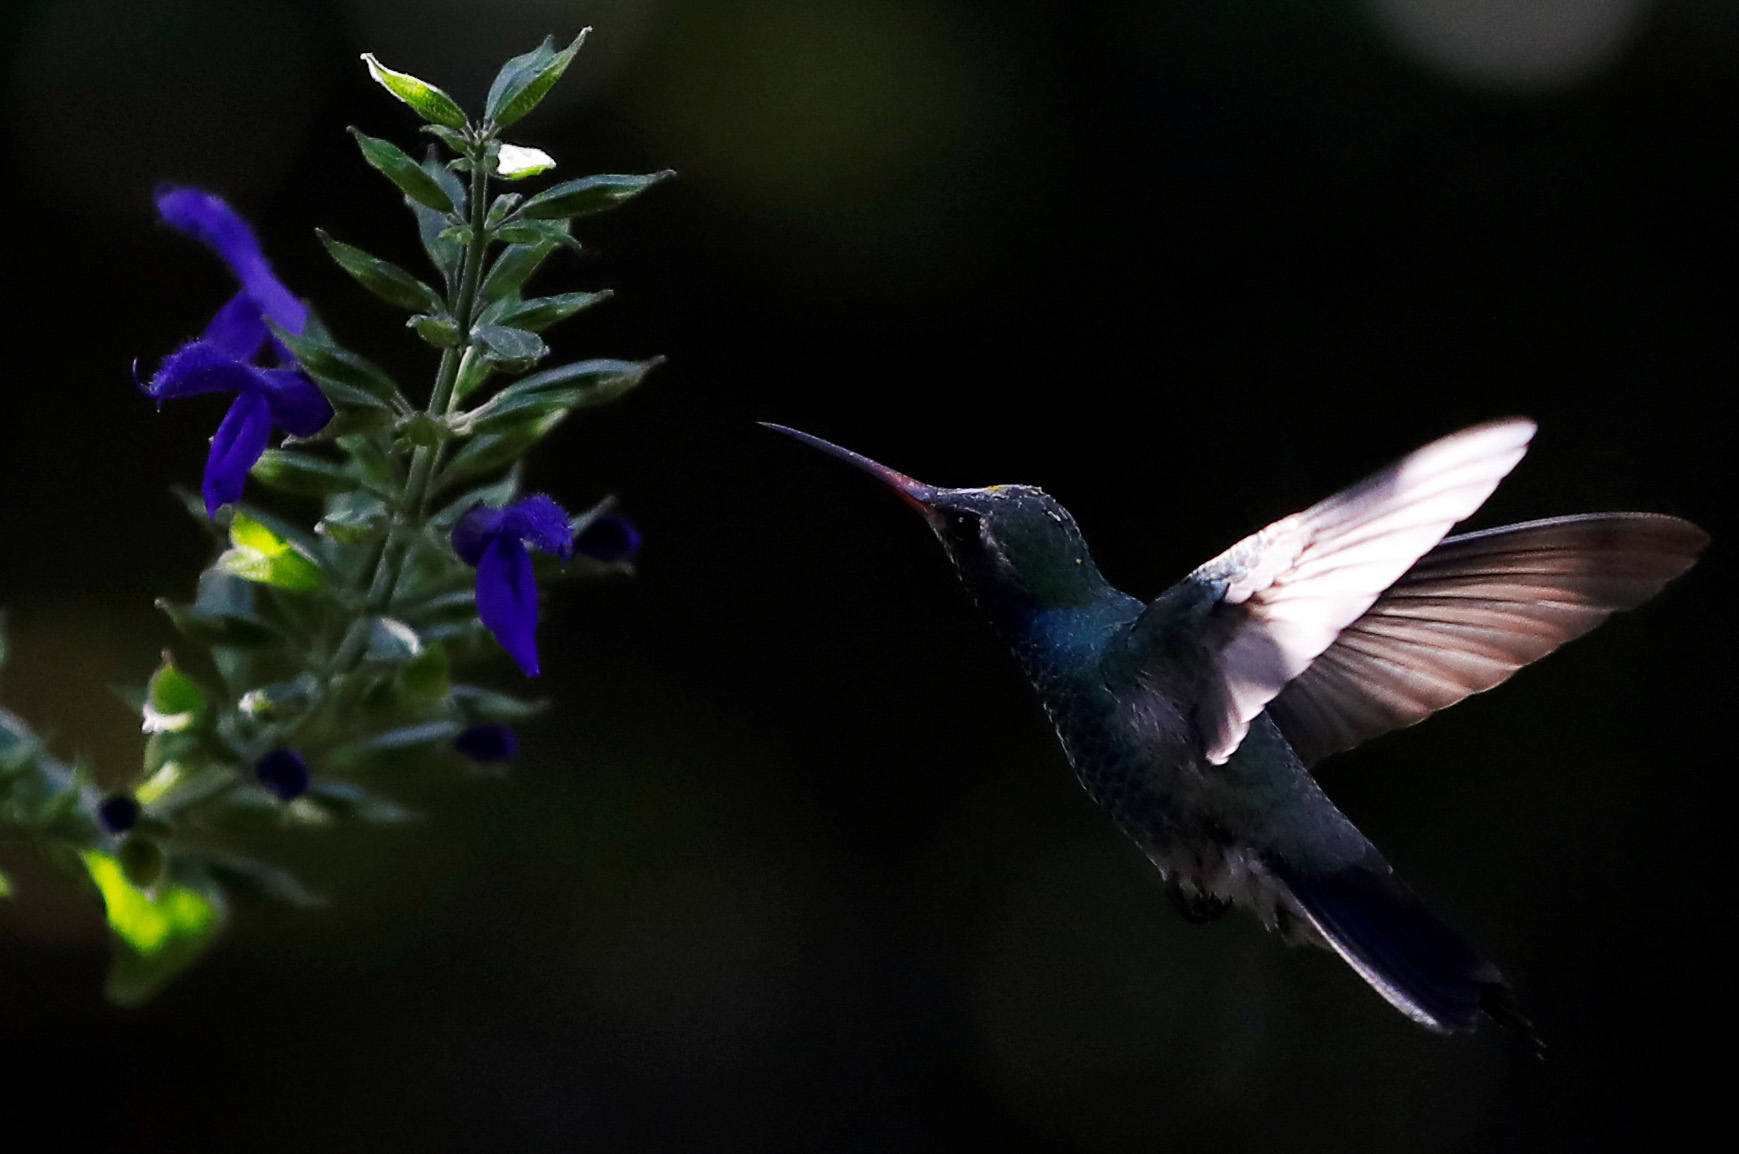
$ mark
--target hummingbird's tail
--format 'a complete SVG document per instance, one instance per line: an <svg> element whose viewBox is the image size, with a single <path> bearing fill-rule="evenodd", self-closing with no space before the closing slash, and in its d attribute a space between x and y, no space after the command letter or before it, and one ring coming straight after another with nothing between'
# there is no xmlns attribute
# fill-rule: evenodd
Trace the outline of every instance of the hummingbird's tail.
<svg viewBox="0 0 1739 1154"><path fill-rule="evenodd" d="M1540 1043L1531 1026L1516 1010L1508 987L1499 970L1429 912L1385 864L1355 866L1325 875L1309 873L1272 859L1266 863L1272 876L1287 888L1299 912L1320 937L1391 1004L1430 1029L1445 1033L1472 1031L1481 1012L1526 1036L1538 1050Z"/></svg>

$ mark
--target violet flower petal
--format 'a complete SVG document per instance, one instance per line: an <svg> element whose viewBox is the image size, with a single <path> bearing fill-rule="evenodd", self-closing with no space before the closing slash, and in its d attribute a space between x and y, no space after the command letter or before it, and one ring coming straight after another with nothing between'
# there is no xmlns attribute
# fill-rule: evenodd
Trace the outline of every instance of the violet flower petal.
<svg viewBox="0 0 1739 1154"><path fill-rule="evenodd" d="M215 434L205 470L202 489L208 515L215 516L218 509L239 499L244 489L246 477L265 449L272 427L271 409L265 397L255 391L244 391L238 395Z"/></svg>
<svg viewBox="0 0 1739 1154"><path fill-rule="evenodd" d="M564 560L572 558L573 536L567 512L547 495L536 494L504 507L499 531Z"/></svg>
<svg viewBox="0 0 1739 1154"><path fill-rule="evenodd" d="M274 423L294 436L307 437L319 432L334 417L334 410L320 389L299 371L293 369L257 370L252 372L261 393L268 403Z"/></svg>
<svg viewBox="0 0 1739 1154"><path fill-rule="evenodd" d="M503 517L503 510L479 503L460 518L451 533L451 540L457 555L468 564L475 567L479 564L484 552L497 536Z"/></svg>
<svg viewBox="0 0 1739 1154"><path fill-rule="evenodd" d="M252 361L270 333L262 318L260 304L244 289L224 305L208 325L201 337L201 341L215 347L235 360L246 363Z"/></svg>
<svg viewBox="0 0 1739 1154"><path fill-rule="evenodd" d="M143 386L143 391L161 404L163 400L213 392L239 392L255 388L254 370L230 356L217 346L200 340L187 343L166 357L149 383Z"/></svg>
<svg viewBox="0 0 1739 1154"><path fill-rule="evenodd" d="M217 197L192 188L162 187L156 193L156 204L163 219L175 229L207 245L223 260L257 303L264 317L297 335L304 331L308 316L306 307L278 279L264 256L252 228L227 203Z"/></svg>
<svg viewBox="0 0 1739 1154"><path fill-rule="evenodd" d="M477 566L476 599L480 619L527 676L539 676L540 670L535 638L538 610L537 593L531 561L524 545L515 537L502 534L489 543Z"/></svg>

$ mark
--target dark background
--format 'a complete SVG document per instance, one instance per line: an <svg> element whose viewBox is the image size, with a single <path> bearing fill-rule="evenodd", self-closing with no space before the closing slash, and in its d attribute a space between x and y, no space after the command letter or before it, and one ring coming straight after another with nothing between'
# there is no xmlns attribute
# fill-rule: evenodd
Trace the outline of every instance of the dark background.
<svg viewBox="0 0 1739 1154"><path fill-rule="evenodd" d="M429 812L421 827L288 837L276 852L334 901L312 914L244 904L217 952L144 1010L106 1007L98 915L25 872L0 924L0 1094L10 1144L33 1117L64 1143L143 1150L599 1149L1149 1151L1627 1149L1727 1115L1717 1055L1730 1035L1728 735L1731 442L1739 16L1715 0L990 3L986 0L439 1L65 0L2 10L0 590L15 641L5 697L116 783L139 758L135 723L104 687L143 676L171 635L150 600L188 592L205 540L163 491L195 480L221 401L151 411L128 378L198 329L232 288L209 255L152 224L149 189L169 177L221 191L256 222L282 276L349 342L417 381L432 359L318 251L313 225L415 265L409 217L354 153L345 125L412 143L414 120L366 79L355 55L367 48L476 104L496 63L550 32L598 26L567 83L515 138L553 151L567 174L676 167L682 178L581 231L599 255L554 266L551 289L616 287L619 298L555 334L558 354L671 357L638 395L566 425L532 463L533 482L574 507L614 491L647 534L634 580L561 588L541 634L553 714L532 728L510 781L407 780L396 790ZM1330 955L1285 948L1244 917L1193 928L1168 910L1157 877L1075 788L1033 700L957 588L921 523L864 478L752 427L771 418L829 436L938 484L1040 483L1074 510L1114 582L1147 596L1243 534L1460 425L1512 412L1541 422L1533 453L1474 523L1610 508L1678 512L1715 533L1708 560L1664 595L1489 695L1325 765L1324 785L1436 907L1502 963L1550 1046L1543 1063L1500 1032L1442 1040L1406 1022Z"/></svg>

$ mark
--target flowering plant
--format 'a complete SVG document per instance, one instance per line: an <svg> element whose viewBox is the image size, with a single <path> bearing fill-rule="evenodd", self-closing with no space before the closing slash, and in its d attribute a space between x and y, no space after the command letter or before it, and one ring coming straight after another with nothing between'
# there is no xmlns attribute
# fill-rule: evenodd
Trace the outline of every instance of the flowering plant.
<svg viewBox="0 0 1739 1154"><path fill-rule="evenodd" d="M181 639L132 700L148 736L142 767L123 790L99 791L87 769L58 761L23 721L0 709L0 838L26 837L102 898L115 947L106 993L124 1005L147 999L211 943L236 892L254 892L302 905L314 900L292 876L248 852L246 831L262 817L277 825L404 821L410 813L369 786L370 770L410 755L429 765L503 761L518 750L512 724L534 713L536 704L458 678L463 668L504 649L526 676L537 676L538 570L528 545L584 576L626 571L640 535L608 500L572 517L551 496L520 493L520 461L574 411L620 397L658 362L591 359L533 371L550 354L540 332L609 297L607 291L526 296L525 284L560 249L577 249L570 221L622 203L669 174L595 176L558 183L529 196L496 186L541 175L556 164L545 152L504 142L499 134L534 109L575 58L585 34L561 51L550 40L502 67L476 120L436 87L363 56L372 77L420 116L437 143L420 163L395 144L353 131L364 159L404 194L439 285L321 233L332 259L375 296L411 314L407 326L439 353L432 384L419 405L385 371L346 348L275 274L250 226L216 195L181 187L160 189L155 202L166 225L210 247L240 283L200 336L168 354L140 389L159 404L209 392L234 398L213 437L199 496L187 494L188 510L210 529L217 549L190 602L159 601ZM311 516L253 504L262 489L303 501Z"/></svg>

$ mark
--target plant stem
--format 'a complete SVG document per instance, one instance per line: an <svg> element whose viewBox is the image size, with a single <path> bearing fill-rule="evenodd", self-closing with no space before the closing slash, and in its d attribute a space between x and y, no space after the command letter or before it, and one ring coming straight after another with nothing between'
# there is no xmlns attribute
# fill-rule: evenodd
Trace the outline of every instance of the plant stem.
<svg viewBox="0 0 1739 1154"><path fill-rule="evenodd" d="M425 413L438 419L446 416L475 318L474 314L488 242L485 231L488 183L486 148L480 144L468 156L472 174L469 202L471 237L464 254L457 300L453 302L452 314L464 341L444 351ZM422 530L438 448L420 445L414 452L405 489L392 511L392 522L366 598L365 613L368 618L390 609L394 592L413 539ZM366 617L353 622L326 671L327 679L349 672L365 649L367 638Z"/></svg>

